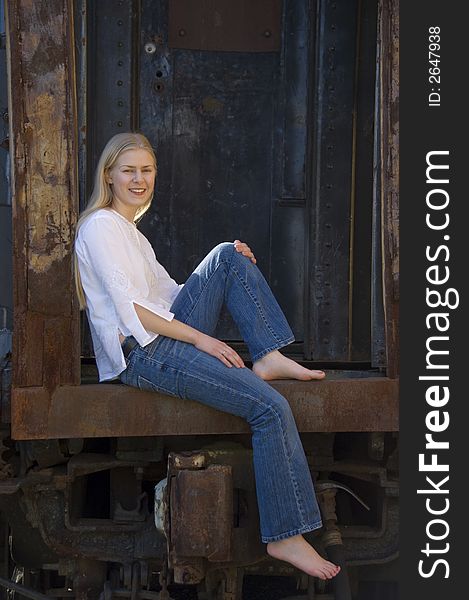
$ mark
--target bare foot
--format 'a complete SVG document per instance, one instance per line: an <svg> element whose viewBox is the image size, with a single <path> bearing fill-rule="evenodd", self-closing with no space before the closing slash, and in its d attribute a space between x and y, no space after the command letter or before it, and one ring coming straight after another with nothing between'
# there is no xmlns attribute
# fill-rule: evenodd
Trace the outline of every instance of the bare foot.
<svg viewBox="0 0 469 600"><path fill-rule="evenodd" d="M310 380L319 380L325 378L325 372L318 370L311 370L304 367L275 350L269 353L253 363L252 370L254 373L264 380L283 379L295 379L307 381Z"/></svg>
<svg viewBox="0 0 469 600"><path fill-rule="evenodd" d="M285 539L267 544L267 553L274 558L287 562L291 564L309 575L317 577L324 580L333 578L339 573L340 567L322 558L310 544L304 539L302 535L298 535Z"/></svg>

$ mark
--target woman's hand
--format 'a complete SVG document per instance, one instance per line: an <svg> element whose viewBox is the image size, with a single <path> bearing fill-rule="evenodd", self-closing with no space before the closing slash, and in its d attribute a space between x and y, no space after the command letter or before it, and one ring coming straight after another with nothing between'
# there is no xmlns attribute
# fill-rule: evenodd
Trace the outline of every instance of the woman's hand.
<svg viewBox="0 0 469 600"><path fill-rule="evenodd" d="M225 343L217 339L202 333L201 332L194 344L194 346L198 349L207 353L217 358L228 367L236 366L237 368L241 368L245 366L243 361L237 353Z"/></svg>
<svg viewBox="0 0 469 600"><path fill-rule="evenodd" d="M235 251L240 252L245 256L249 258L255 265L257 261L255 257L249 246L245 243L240 241L241 240L235 240L234 243Z"/></svg>

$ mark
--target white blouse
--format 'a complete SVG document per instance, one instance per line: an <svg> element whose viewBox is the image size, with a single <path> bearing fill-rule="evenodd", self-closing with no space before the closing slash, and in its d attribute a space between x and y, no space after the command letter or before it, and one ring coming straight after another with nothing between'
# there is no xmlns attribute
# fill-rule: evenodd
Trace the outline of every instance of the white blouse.
<svg viewBox="0 0 469 600"><path fill-rule="evenodd" d="M99 209L90 215L80 226L75 245L81 279L87 305L86 310L91 332L100 381L115 379L127 367L119 338L119 333L128 336L132 335L141 346L146 346L159 335L144 328L137 315L134 302L169 321L175 316L169 309L184 284L177 284L157 260L151 244L135 225L113 209Z"/></svg>

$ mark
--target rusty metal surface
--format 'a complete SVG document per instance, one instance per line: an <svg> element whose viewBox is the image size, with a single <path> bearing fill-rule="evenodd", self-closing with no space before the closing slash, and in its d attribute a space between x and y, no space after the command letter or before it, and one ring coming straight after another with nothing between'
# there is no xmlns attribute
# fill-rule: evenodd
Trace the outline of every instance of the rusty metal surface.
<svg viewBox="0 0 469 600"><path fill-rule="evenodd" d="M183 557L204 557L211 561L229 561L231 557L231 533L233 521L233 496L231 466L227 465L210 465L207 469L189 470L184 469L176 473L171 479L171 495L170 499L171 515L171 544L175 555Z"/></svg>
<svg viewBox="0 0 469 600"><path fill-rule="evenodd" d="M9 90L11 111L10 126L13 172L13 230L15 335L13 346L13 404L16 390L22 386L44 386L51 389L60 384L77 384L79 380L79 346L78 313L75 306L71 262L71 251L76 214L77 191L76 146L76 120L72 12L72 0L55 0L45 3L36 3L26 0L13 0L8 3L8 39L10 54Z"/></svg>
<svg viewBox="0 0 469 600"><path fill-rule="evenodd" d="M257 0L253 2L249 0L238 0L234 3L230 0L169 0L169 47L210 51L267 52L280 50L280 31L282 0Z"/></svg>
<svg viewBox="0 0 469 600"><path fill-rule="evenodd" d="M12 439L23 439L132 436L243 433L249 432L249 427L242 419L213 409L191 400L185 400L117 384L98 384L77 386L61 386L55 389L51 396L44 388L17 389L16 400L12 408ZM300 431L309 432L360 431L398 431L398 381L385 378L366 378L362 379L329 379L319 382L305 382L289 380L271 382L272 386L289 400Z"/></svg>

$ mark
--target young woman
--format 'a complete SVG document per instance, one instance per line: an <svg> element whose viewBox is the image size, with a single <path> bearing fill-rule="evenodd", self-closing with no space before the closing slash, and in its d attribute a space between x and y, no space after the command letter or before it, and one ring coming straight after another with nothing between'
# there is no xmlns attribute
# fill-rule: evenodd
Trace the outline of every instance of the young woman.
<svg viewBox="0 0 469 600"><path fill-rule="evenodd" d="M75 244L75 268L78 297L88 316L100 381L118 378L125 384L194 400L242 417L251 426L253 452L262 539L270 556L290 563L310 575L329 580L338 573L339 567L323 559L301 535L321 527L321 518L308 465L289 403L266 381L281 378L311 380L324 378L324 372L307 369L284 356L277 350L294 341L293 334L248 245L238 240L218 244L201 262L184 284L177 284L157 260L150 244L134 224L149 207L153 196L156 173L156 157L148 141L142 134L124 133L111 138L104 149L98 164L92 196L78 223ZM213 337L223 302L225 302L249 349L253 365L251 369L246 368L241 357L227 344Z"/></svg>

